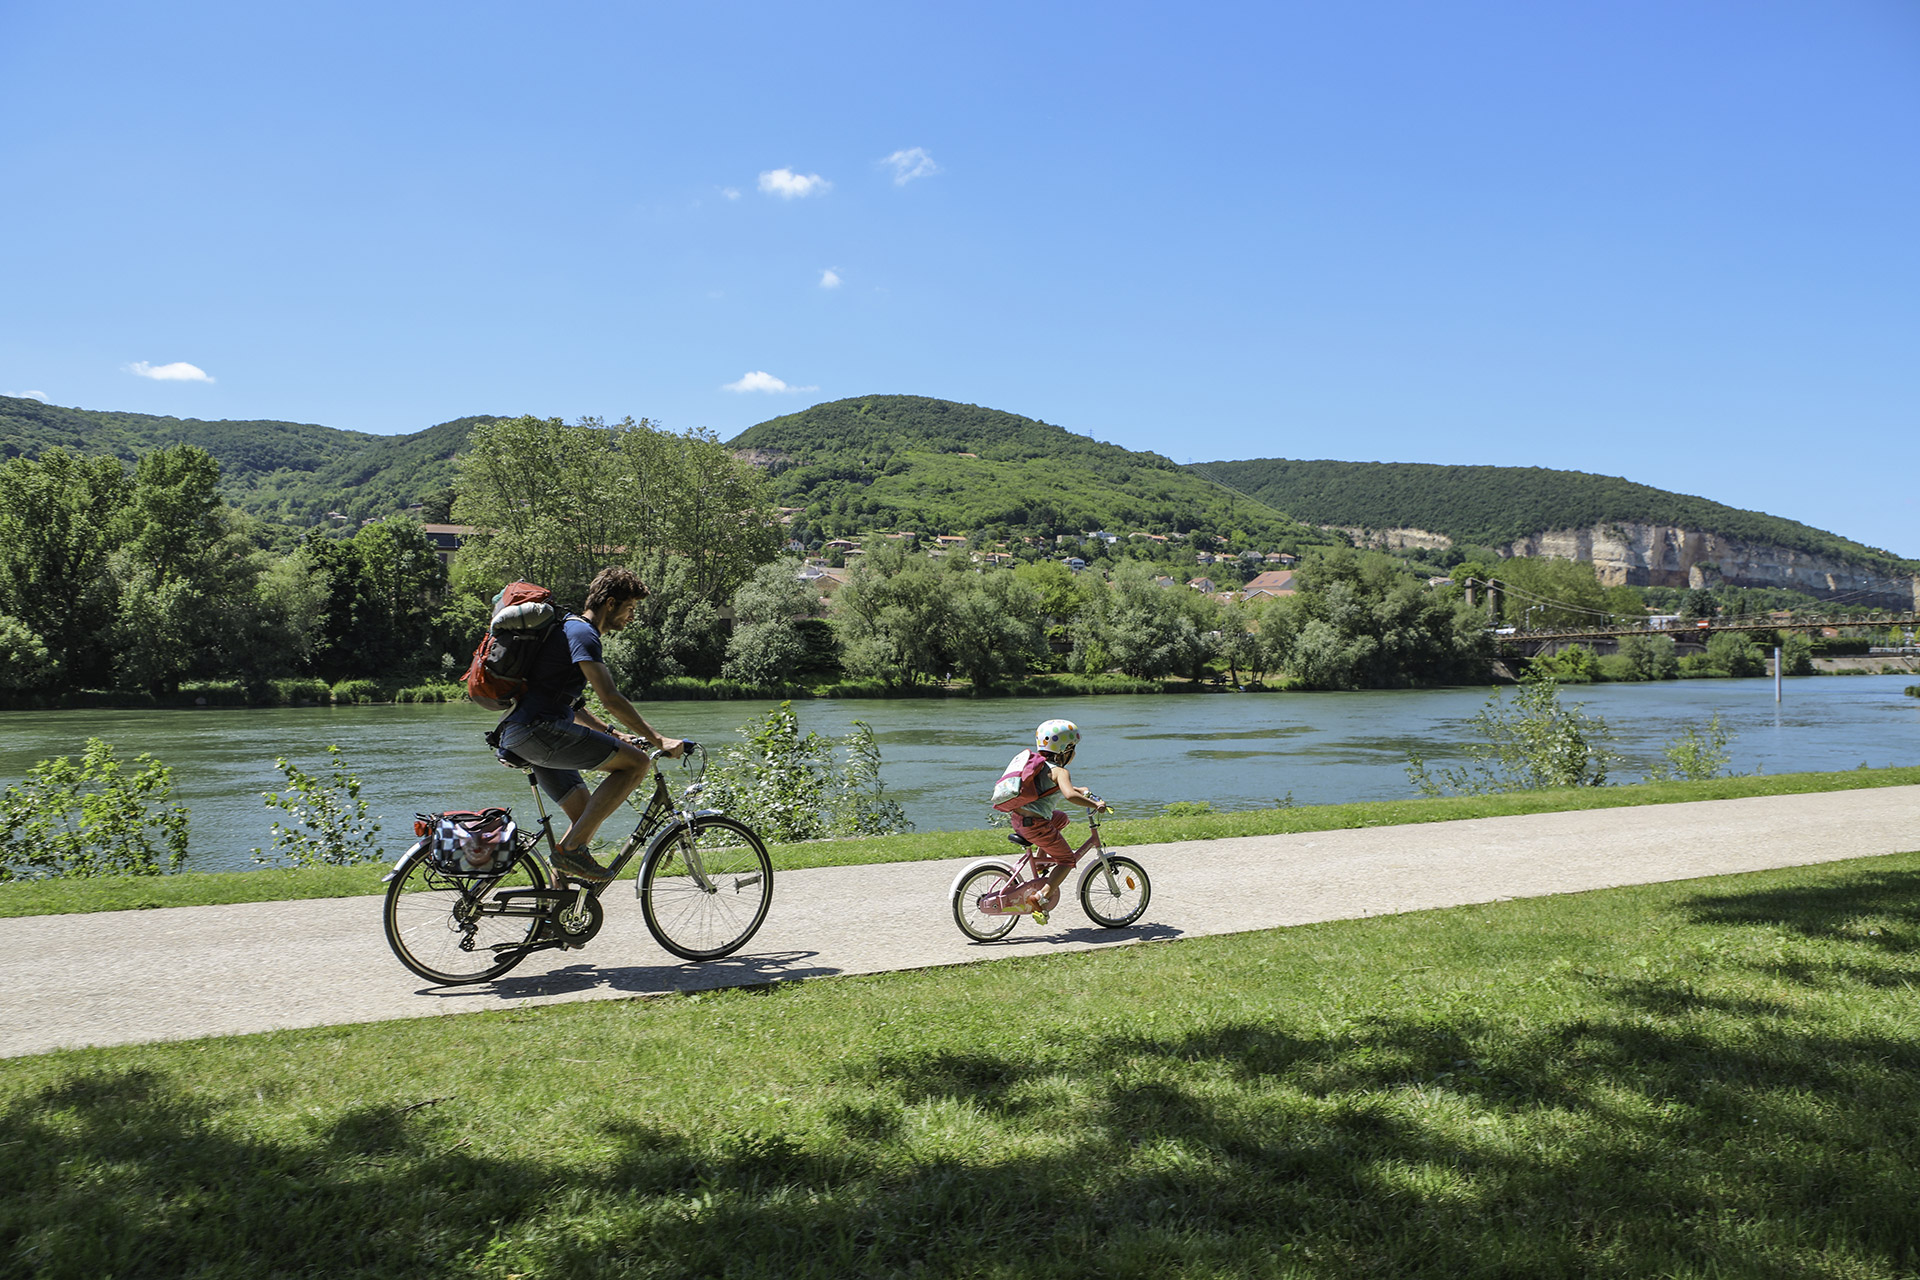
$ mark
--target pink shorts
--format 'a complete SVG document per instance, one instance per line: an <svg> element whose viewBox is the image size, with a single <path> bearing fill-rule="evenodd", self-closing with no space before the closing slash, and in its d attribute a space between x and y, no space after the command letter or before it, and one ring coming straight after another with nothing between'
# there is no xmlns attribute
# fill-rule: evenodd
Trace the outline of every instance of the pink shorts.
<svg viewBox="0 0 1920 1280"><path fill-rule="evenodd" d="M1070 823L1067 813L1059 811L1045 819L1030 819L1018 814L1011 815L1013 831L1033 844L1036 860L1057 863L1074 863L1078 858L1060 833Z"/></svg>

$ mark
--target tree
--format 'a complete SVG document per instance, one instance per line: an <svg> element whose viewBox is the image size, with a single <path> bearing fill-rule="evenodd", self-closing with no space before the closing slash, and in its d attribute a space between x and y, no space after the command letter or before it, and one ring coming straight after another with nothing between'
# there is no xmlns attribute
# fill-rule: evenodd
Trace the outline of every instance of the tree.
<svg viewBox="0 0 1920 1280"><path fill-rule="evenodd" d="M121 539L122 515L131 497L131 483L117 458L82 456L54 447L37 459L15 458L0 466L0 613L15 618L42 640L71 683L98 686L109 682L113 665L108 633L117 603L114 579L107 562Z"/></svg>
<svg viewBox="0 0 1920 1280"><path fill-rule="evenodd" d="M108 560L118 599L111 631L116 681L123 688L161 693L172 692L184 678L260 673L262 655L254 586L261 570L249 518L227 506L218 494L219 466L205 450L183 445L143 454L136 465L130 499L123 515L126 536Z"/></svg>
<svg viewBox="0 0 1920 1280"><path fill-rule="evenodd" d="M1747 634L1727 631L1714 633L1709 637L1705 653L1706 665L1712 669L1734 677L1754 676L1764 674L1767 662L1760 649Z"/></svg>
<svg viewBox="0 0 1920 1280"><path fill-rule="evenodd" d="M778 561L761 566L733 593L734 627L722 673L725 677L757 684L771 683L794 671L808 649L796 623L818 611L819 598L811 585L797 578L792 561Z"/></svg>
<svg viewBox="0 0 1920 1280"><path fill-rule="evenodd" d="M20 620L0 613L0 691L19 692L45 688L57 682L61 673L60 663L50 652L45 642Z"/></svg>
<svg viewBox="0 0 1920 1280"><path fill-rule="evenodd" d="M1158 678L1175 673L1195 675L1212 653L1212 646L1196 619L1196 594L1183 588L1164 588L1155 583L1158 576L1151 567L1139 562L1124 562L1115 569L1107 590L1090 596L1075 622L1076 664L1086 670L1096 649L1108 656L1108 664L1136 678Z"/></svg>
<svg viewBox="0 0 1920 1280"><path fill-rule="evenodd" d="M640 568L666 554L686 561L682 587L712 606L726 599L778 546L777 526L761 480L707 432L676 436L630 418L610 426L592 417L575 424L529 416L476 425L461 461L454 519L483 530L466 541L461 553L483 578L503 582L519 577L549 586L562 601L579 601L597 570L615 563Z"/></svg>
<svg viewBox="0 0 1920 1280"><path fill-rule="evenodd" d="M1630 635L1620 638L1615 654L1600 659L1600 670L1605 679L1618 681L1650 681L1676 678L1679 672L1673 637L1663 635Z"/></svg>
<svg viewBox="0 0 1920 1280"><path fill-rule="evenodd" d="M1482 616L1456 596L1433 590L1385 554L1336 548L1307 555L1297 574L1292 608L1296 629L1288 671L1305 687L1327 689L1398 687L1471 679L1484 672L1486 655Z"/></svg>

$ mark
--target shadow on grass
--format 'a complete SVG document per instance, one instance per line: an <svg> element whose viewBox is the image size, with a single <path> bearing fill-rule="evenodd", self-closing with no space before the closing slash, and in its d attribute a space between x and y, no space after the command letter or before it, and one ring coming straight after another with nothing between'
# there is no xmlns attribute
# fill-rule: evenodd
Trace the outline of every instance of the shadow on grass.
<svg viewBox="0 0 1920 1280"><path fill-rule="evenodd" d="M626 1117L589 1136L603 1154L506 1160L473 1154L458 1104L369 1107L266 1137L246 1136L186 1076L85 1067L0 1113L0 1254L18 1274L637 1275L678 1276L1353 1274L1444 1277L1617 1275L1902 1276L1920 1265L1914 1151L1920 1151L1920 1049L1909 1036L1799 1010L1789 1000L1711 991L1709 978L1597 974L1573 982L1558 1013L1498 1019L1386 1008L1313 1033L1235 1017L1180 1034L1053 1027L1021 1047L849 1047L830 1068L835 1090L811 1124L773 1131L732 1123L692 1134ZM1821 943L1833 980L1881 991L1913 978L1909 950L1880 939L1920 923L1920 876L1860 876L1823 889L1689 898L1680 914L1734 929L1780 930Z"/></svg>

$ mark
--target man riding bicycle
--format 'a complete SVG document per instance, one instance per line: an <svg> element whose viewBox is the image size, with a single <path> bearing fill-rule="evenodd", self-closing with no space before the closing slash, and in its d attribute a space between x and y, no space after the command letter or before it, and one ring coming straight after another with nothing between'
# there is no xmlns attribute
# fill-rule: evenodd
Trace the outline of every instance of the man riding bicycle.
<svg viewBox="0 0 1920 1280"><path fill-rule="evenodd" d="M588 845L598 828L642 782L652 762L633 737L618 733L585 708L585 690L590 688L613 718L634 731L639 741L673 756L682 751L682 741L663 737L646 722L616 687L602 656L601 634L624 630L648 591L636 573L623 567L609 567L592 579L581 614L565 616L549 637L529 673L527 687L499 727L498 747L502 758L517 757L534 773L541 787L566 813L571 823L552 861L559 874L596 884L611 879L607 869L592 856ZM604 771L608 777L589 793L581 770Z"/></svg>

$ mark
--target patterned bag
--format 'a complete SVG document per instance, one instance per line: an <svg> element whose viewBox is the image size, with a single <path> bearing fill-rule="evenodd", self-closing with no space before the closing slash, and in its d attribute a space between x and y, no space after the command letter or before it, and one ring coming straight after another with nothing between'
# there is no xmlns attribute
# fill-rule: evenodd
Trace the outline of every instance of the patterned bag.
<svg viewBox="0 0 1920 1280"><path fill-rule="evenodd" d="M444 874L460 876L488 876L502 874L512 862L517 830L508 809L490 808L480 812L464 811L416 815L415 833L429 838L427 857L434 868Z"/></svg>

